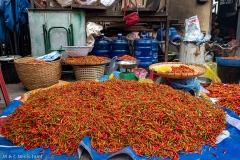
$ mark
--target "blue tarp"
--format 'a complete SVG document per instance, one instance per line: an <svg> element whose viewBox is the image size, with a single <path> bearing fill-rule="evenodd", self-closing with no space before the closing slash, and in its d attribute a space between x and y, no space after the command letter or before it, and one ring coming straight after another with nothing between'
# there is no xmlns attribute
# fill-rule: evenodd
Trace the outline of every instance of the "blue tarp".
<svg viewBox="0 0 240 160"><path fill-rule="evenodd" d="M91 146L90 141L90 137L87 136L83 138L79 145L78 154L71 156L66 156L65 154L60 156L55 155L50 157L51 149L38 148L30 150L25 150L25 148L13 145L10 141L5 138L0 136L0 160L12 159L16 159L20 160L24 159L33 160L37 159L46 160L78 160L82 153L83 149L86 149L92 158L94 160L106 160L114 156L121 154L126 154L130 156L134 160L150 160L146 157L141 157L135 154L135 153L130 146L125 148L117 153L107 154L98 154ZM212 148L207 145L203 145L202 150L202 154L191 153L187 155L185 154L179 154L181 160L212 160L216 159L223 160L240 160L240 118L235 113L228 109L223 108L226 113L227 111L227 115L226 122L227 128L221 136L218 136L217 139L216 148ZM22 104L22 101L14 100L9 104L3 112L1 116L6 116L12 114L18 106ZM159 158L151 158L156 160ZM42 152L42 154L38 153Z"/></svg>

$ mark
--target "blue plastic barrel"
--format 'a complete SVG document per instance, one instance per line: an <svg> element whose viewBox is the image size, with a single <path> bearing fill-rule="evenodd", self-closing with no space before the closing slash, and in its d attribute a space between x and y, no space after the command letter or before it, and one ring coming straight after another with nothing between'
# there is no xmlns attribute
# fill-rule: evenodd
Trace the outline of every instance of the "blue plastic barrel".
<svg viewBox="0 0 240 160"><path fill-rule="evenodd" d="M118 37L113 39L112 42L112 50L110 56L112 58L116 56L122 56L128 54L129 54L129 50L128 43L127 39L126 39L122 37L122 33L118 33Z"/></svg>
<svg viewBox="0 0 240 160"><path fill-rule="evenodd" d="M148 32L148 37L152 39L152 50L153 58L152 63L155 64L153 63L158 63L158 59L159 47L159 41L153 37L151 31L149 34Z"/></svg>
<svg viewBox="0 0 240 160"><path fill-rule="evenodd" d="M169 30L169 40L173 42L178 42L182 41L182 37L178 34L177 30L173 27L170 27ZM165 41L166 34L166 30L165 27L163 28L161 30L161 28L157 30L157 35L156 39L159 41Z"/></svg>
<svg viewBox="0 0 240 160"><path fill-rule="evenodd" d="M104 33L101 33L101 34L100 38L96 39L94 45L93 52L95 56L97 56L110 57L111 49L111 42L112 44L111 40L104 37Z"/></svg>
<svg viewBox="0 0 240 160"><path fill-rule="evenodd" d="M163 28L159 28L157 31L157 35L156 39L159 41L165 41L166 33L166 29L164 26ZM171 34L171 31L169 28L169 38Z"/></svg>
<svg viewBox="0 0 240 160"><path fill-rule="evenodd" d="M151 65L152 63L153 58L152 49L152 39L147 37L146 32L144 32L140 35L143 37L139 39L134 41L134 56L137 60L141 61L140 62L139 66L142 67L147 67Z"/></svg>

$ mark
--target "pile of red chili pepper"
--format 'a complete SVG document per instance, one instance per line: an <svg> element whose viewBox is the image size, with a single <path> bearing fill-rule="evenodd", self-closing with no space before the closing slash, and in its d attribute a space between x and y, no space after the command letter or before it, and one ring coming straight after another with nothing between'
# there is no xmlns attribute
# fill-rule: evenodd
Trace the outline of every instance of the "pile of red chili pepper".
<svg viewBox="0 0 240 160"><path fill-rule="evenodd" d="M39 147L50 147L54 153L58 155L65 154L69 155L77 153L78 146L82 138L87 135L91 138L91 146L100 153L116 152L127 146L132 146L133 150L139 155L163 157L170 157L174 159L179 159L178 155L183 149L187 152L196 152L200 153L201 145L206 144L211 146L215 146L216 137L225 129L225 114L222 109L214 107L211 103L203 99L194 97L186 93L175 90L166 85L143 83L113 79L105 82L83 81L74 82L64 86L51 88L31 95L25 103L17 108L15 112L7 119L2 128L2 134L16 145L24 146L28 149Z"/></svg>
<svg viewBox="0 0 240 160"><path fill-rule="evenodd" d="M189 67L184 65L179 65L181 66L174 66L170 67L172 68L172 71L170 72L175 73L194 73L194 69L193 69Z"/></svg>
<svg viewBox="0 0 240 160"><path fill-rule="evenodd" d="M240 115L240 85L238 84L214 84L206 88L210 93L209 92L208 96L214 98L219 98L219 99L216 103L221 106L223 106L230 109L236 113L236 114Z"/></svg>
<svg viewBox="0 0 240 160"><path fill-rule="evenodd" d="M135 60L137 59L133 57L128 55L124 55L120 57L118 57L118 60Z"/></svg>
<svg viewBox="0 0 240 160"><path fill-rule="evenodd" d="M107 60L103 57L90 55L90 56L73 57L70 57L63 59L63 63L64 62L68 64L99 64L107 62L105 61Z"/></svg>
<svg viewBox="0 0 240 160"><path fill-rule="evenodd" d="M240 60L240 58L238 57L221 57L221 59L228 60Z"/></svg>
<svg viewBox="0 0 240 160"><path fill-rule="evenodd" d="M29 64L43 64L47 62L44 60L32 60L27 63Z"/></svg>

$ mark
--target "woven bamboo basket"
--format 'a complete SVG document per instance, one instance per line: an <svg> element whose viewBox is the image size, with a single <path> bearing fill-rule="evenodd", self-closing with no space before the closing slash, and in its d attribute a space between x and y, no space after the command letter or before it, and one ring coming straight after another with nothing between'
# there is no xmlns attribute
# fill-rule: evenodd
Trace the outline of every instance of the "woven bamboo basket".
<svg viewBox="0 0 240 160"><path fill-rule="evenodd" d="M83 80L81 81L88 80L94 80L99 78L103 76L104 75L105 65L107 64L102 64L100 65L73 65L73 68L76 80Z"/></svg>
<svg viewBox="0 0 240 160"><path fill-rule="evenodd" d="M49 62L37 64L30 64L29 62L33 60L34 60L35 57L23 57L25 58L21 58L14 61L14 63L18 76L23 85L29 90L33 90L35 89L48 87L57 83L61 77L62 68L61 65L61 59Z"/></svg>
<svg viewBox="0 0 240 160"><path fill-rule="evenodd" d="M203 75L206 71L206 67L202 65L193 63L174 62L173 62L165 62L161 63L157 63L150 66L149 65L149 69L157 75L163 77L173 79L183 79L197 77ZM170 67L174 66L175 67L181 66L179 65L184 65L194 70L194 73L180 73L162 72L157 72L158 68L163 66L166 67L166 66Z"/></svg>

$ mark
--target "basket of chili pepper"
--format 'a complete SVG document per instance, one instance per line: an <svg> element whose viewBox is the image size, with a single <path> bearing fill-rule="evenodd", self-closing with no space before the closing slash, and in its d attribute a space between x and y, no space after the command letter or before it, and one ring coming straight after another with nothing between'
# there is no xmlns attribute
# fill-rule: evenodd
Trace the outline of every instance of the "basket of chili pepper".
<svg viewBox="0 0 240 160"><path fill-rule="evenodd" d="M48 87L57 83L61 77L62 68L61 65L61 59L56 60L52 61L39 60L35 60L33 59L37 57L26 57L15 60L14 63L17 74L22 84L29 90L33 90L35 89Z"/></svg>
<svg viewBox="0 0 240 160"><path fill-rule="evenodd" d="M150 66L149 65L149 69L157 75L163 77L173 79L183 79L197 77L203 75L206 71L206 67L202 65L198 64L191 63L175 62L163 62L161 63L157 63Z"/></svg>
<svg viewBox="0 0 240 160"><path fill-rule="evenodd" d="M63 62L66 64L72 65L73 67L74 72L76 80L94 80L99 78L103 76L104 74L106 64L110 62L112 60L110 59L105 57L95 56L84 56L82 57L70 57L63 59Z"/></svg>

